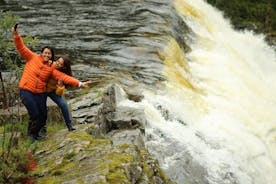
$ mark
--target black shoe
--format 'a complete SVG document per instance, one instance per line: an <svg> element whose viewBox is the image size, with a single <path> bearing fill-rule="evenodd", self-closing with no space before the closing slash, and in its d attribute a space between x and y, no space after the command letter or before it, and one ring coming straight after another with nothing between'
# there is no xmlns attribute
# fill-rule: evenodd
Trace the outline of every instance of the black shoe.
<svg viewBox="0 0 276 184"><path fill-rule="evenodd" d="M28 134L28 138L32 144L33 143L36 141L36 140L32 134Z"/></svg>
<svg viewBox="0 0 276 184"><path fill-rule="evenodd" d="M33 124L32 121L30 121L28 122L27 135L30 136L31 134L31 129Z"/></svg>
<svg viewBox="0 0 276 184"><path fill-rule="evenodd" d="M71 125L67 125L68 131L75 131L77 129L75 128L70 124Z"/></svg>
<svg viewBox="0 0 276 184"><path fill-rule="evenodd" d="M45 126L41 128L39 135L43 137L46 137L47 135L47 130L46 126Z"/></svg>
<svg viewBox="0 0 276 184"><path fill-rule="evenodd" d="M28 136L32 144L33 143L36 141L44 140L46 137L44 136L42 136L31 134Z"/></svg>
<svg viewBox="0 0 276 184"><path fill-rule="evenodd" d="M39 140L43 140L46 139L46 136L38 135L40 136L36 136L35 139L39 141Z"/></svg>

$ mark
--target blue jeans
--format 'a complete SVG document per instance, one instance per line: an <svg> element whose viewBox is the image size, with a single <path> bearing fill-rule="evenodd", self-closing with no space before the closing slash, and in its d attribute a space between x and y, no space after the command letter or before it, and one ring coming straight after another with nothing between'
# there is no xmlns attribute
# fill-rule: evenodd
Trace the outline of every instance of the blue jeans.
<svg viewBox="0 0 276 184"><path fill-rule="evenodd" d="M36 94L31 92L27 90L20 89L20 97L22 101L28 112L30 120L28 128L28 134L33 136L37 138L40 130L46 122L47 118L47 108L46 101L47 97L46 93L42 93Z"/></svg>
<svg viewBox="0 0 276 184"><path fill-rule="evenodd" d="M51 92L46 94L58 105L59 109L60 108L63 115L63 117L67 126L70 125L71 125L71 117L68 105L64 97L62 96L60 96L56 95L55 91Z"/></svg>

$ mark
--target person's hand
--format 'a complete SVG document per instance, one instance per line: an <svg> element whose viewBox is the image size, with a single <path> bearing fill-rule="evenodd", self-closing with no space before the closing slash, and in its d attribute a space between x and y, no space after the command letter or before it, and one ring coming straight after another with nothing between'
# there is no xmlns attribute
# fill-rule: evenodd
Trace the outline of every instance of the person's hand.
<svg viewBox="0 0 276 184"><path fill-rule="evenodd" d="M52 65L54 61L50 60L49 59L48 64L51 66Z"/></svg>
<svg viewBox="0 0 276 184"><path fill-rule="evenodd" d="M59 86L63 86L63 82L60 78L57 82L58 87Z"/></svg>
<svg viewBox="0 0 276 184"><path fill-rule="evenodd" d="M90 86L88 85L92 83L92 81L90 79L89 81L83 82L81 83L81 87L88 88Z"/></svg>
<svg viewBox="0 0 276 184"><path fill-rule="evenodd" d="M12 27L12 32L14 35L18 34L18 30L19 28L18 24L15 24L13 28Z"/></svg>

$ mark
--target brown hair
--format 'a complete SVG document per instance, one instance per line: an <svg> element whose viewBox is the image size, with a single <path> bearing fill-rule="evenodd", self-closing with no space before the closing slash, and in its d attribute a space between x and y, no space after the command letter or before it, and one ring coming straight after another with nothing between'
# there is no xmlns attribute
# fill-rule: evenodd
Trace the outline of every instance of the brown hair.
<svg viewBox="0 0 276 184"><path fill-rule="evenodd" d="M69 57L64 55L61 55L57 57L57 59L62 58L64 61L63 65L64 65L62 68L58 69L60 71L70 76L72 76L71 63L71 61Z"/></svg>

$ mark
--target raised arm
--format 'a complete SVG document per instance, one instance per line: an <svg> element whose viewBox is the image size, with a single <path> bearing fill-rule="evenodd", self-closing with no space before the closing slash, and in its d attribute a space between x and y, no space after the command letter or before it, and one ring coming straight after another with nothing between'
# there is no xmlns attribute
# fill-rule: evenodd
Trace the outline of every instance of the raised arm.
<svg viewBox="0 0 276 184"><path fill-rule="evenodd" d="M22 38L21 37L18 32L18 26L17 29L13 28L12 30L13 34L14 43L17 50L20 54L22 58L23 57L26 61L28 61L32 58L35 53L34 53L27 47L25 45Z"/></svg>

